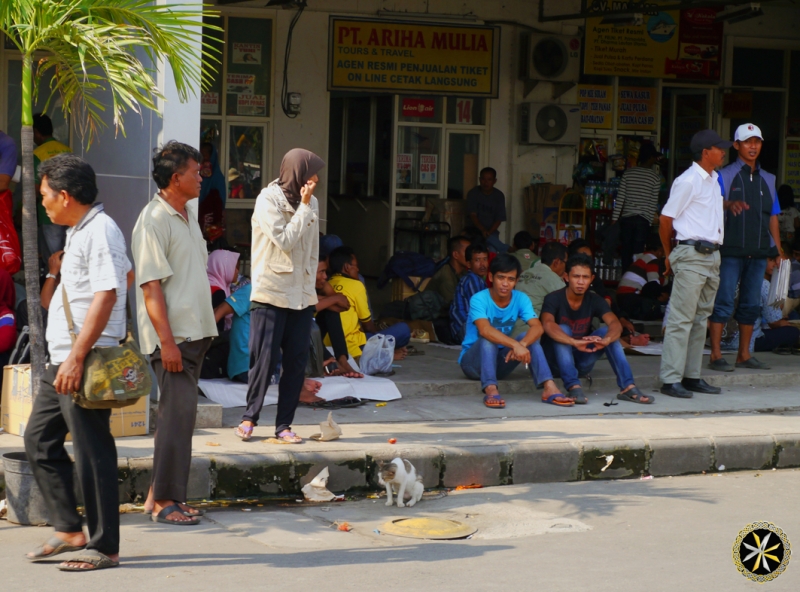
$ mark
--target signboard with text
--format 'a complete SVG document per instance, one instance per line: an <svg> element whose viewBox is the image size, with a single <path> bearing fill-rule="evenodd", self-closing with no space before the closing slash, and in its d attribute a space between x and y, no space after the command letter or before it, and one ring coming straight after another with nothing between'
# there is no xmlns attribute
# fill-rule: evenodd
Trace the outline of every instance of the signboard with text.
<svg viewBox="0 0 800 592"><path fill-rule="evenodd" d="M498 69L500 30L496 27L435 24L330 17L329 45L328 90L354 90L496 97L498 92Z"/></svg>
<svg viewBox="0 0 800 592"><path fill-rule="evenodd" d="M599 85L579 85L578 90L579 100L581 111L581 128L606 129L611 129L613 121L613 86Z"/></svg>
<svg viewBox="0 0 800 592"><path fill-rule="evenodd" d="M658 92L656 88L642 87L620 87L618 99L618 130L632 130L651 131L656 129L658 97Z"/></svg>
<svg viewBox="0 0 800 592"><path fill-rule="evenodd" d="M720 80L720 57L723 33L723 23L714 21L719 8L694 8L681 11L657 11L658 4L666 4L665 0L653 2L657 10L643 15L642 24L628 24L617 26L602 23L602 18L587 18L584 69L585 74L596 74L663 78Z"/></svg>

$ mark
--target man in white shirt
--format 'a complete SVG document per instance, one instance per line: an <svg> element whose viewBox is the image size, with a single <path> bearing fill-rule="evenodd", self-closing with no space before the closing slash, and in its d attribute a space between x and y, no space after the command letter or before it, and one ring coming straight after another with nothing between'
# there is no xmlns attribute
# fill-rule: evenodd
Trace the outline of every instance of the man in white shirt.
<svg viewBox="0 0 800 592"><path fill-rule="evenodd" d="M131 268L123 235L113 220L104 213L102 204L94 203L97 193L95 174L90 165L73 154L63 154L44 161L39 169L44 210L53 223L69 227L61 268L61 279L51 303L46 337L51 358L25 430L24 438L27 457L46 504L55 535L27 557L34 561L67 552L87 549L58 568L79 572L119 565L119 527L117 469L117 455L114 438L110 431L110 409L86 409L76 404L71 395L80 388L85 359L92 347L116 346L126 335L127 274ZM77 510L73 470L77 476L83 496L89 536L88 542L82 531L82 519ZM64 300L68 301L77 338L73 345L65 312ZM74 466L64 446L67 433L72 434Z"/></svg>
<svg viewBox="0 0 800 592"><path fill-rule="evenodd" d="M713 309L719 282L720 257L719 248L724 238L722 194L715 169L721 166L731 142L722 140L714 130L704 130L694 135L690 143L694 164L673 182L669 198L662 211L659 232L666 257L667 274L672 270L674 274L669 317L666 325L660 373L663 394L680 398L692 398L692 392L718 394L722 390L706 383L700 376L707 321ZM679 243L672 249L673 230Z"/></svg>

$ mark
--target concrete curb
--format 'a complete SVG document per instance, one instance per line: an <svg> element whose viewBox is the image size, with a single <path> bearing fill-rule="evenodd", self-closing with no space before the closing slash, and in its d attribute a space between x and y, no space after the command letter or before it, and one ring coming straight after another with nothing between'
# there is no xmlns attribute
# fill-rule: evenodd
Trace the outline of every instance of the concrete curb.
<svg viewBox="0 0 800 592"><path fill-rule="evenodd" d="M192 459L189 489L189 499L220 499L299 495L302 487L326 465L330 470L329 489L337 493L354 493L378 490L377 463L400 456L411 461L422 475L426 488L479 484L484 486L589 480L634 479L649 475L660 477L735 470L763 470L800 467L800 433L783 433L771 435L717 436L687 438L619 439L589 439L578 441L550 441L471 446L378 446L360 451L331 450L326 452L286 451L246 454L197 456ZM120 503L142 501L147 494L152 466L152 457L142 458L119 458ZM0 490L5 486L0 471Z"/></svg>
<svg viewBox="0 0 800 592"><path fill-rule="evenodd" d="M192 459L189 489L189 499L220 499L299 495L302 487L326 465L330 470L329 489L337 493L354 493L377 490L377 463L400 456L411 461L422 475L426 488L479 484L484 486L589 480L634 479L649 475L656 477L675 476L709 472L800 467L800 433L783 433L771 435L717 436L687 438L619 439L589 439L578 441L551 441L472 446L379 446L359 451L332 450L324 452L285 451L250 454L197 456ZM147 494L153 458L119 458L120 503L142 501ZM0 473L0 490L4 484Z"/></svg>

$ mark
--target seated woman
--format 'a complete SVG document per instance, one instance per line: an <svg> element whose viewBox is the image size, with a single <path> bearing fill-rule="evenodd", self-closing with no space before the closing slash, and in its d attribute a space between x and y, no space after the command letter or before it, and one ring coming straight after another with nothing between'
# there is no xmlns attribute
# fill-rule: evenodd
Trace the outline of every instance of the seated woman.
<svg viewBox="0 0 800 592"><path fill-rule="evenodd" d="M328 264L326 259L319 259L316 280L316 289L318 297L316 308L317 313L315 320L320 330L323 339L328 338L334 351L332 356L326 348L323 353L323 359L326 366L335 361L338 367L330 374L356 378L360 378L364 375L357 372L350 366L347 344L340 315L340 313L349 309L350 305L348 300L343 294L336 294L327 278Z"/></svg>

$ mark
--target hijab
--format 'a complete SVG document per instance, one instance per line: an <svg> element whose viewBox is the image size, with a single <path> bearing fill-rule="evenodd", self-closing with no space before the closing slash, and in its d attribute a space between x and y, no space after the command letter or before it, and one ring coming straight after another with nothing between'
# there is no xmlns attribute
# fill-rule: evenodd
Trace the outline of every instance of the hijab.
<svg viewBox="0 0 800 592"><path fill-rule="evenodd" d="M241 254L223 249L218 249L210 253L208 257L207 270L208 279L212 288L218 288L224 291L226 298L230 296L231 292L231 285L237 277L237 266L240 255ZM226 315L224 326L226 330L230 329L232 322L232 315Z"/></svg>
<svg viewBox="0 0 800 592"><path fill-rule="evenodd" d="M223 206L224 207L226 201L227 195L225 178L219 166L219 157L215 146L211 143L211 155L209 162L210 176L202 176L201 188L199 196L199 203L203 203L207 197L211 194L213 190L217 191Z"/></svg>
<svg viewBox="0 0 800 592"><path fill-rule="evenodd" d="M307 181L325 167L325 162L318 156L307 150L296 148L287 152L282 161L280 169L280 175L277 181L287 199L292 207L296 208L301 200L300 191Z"/></svg>

